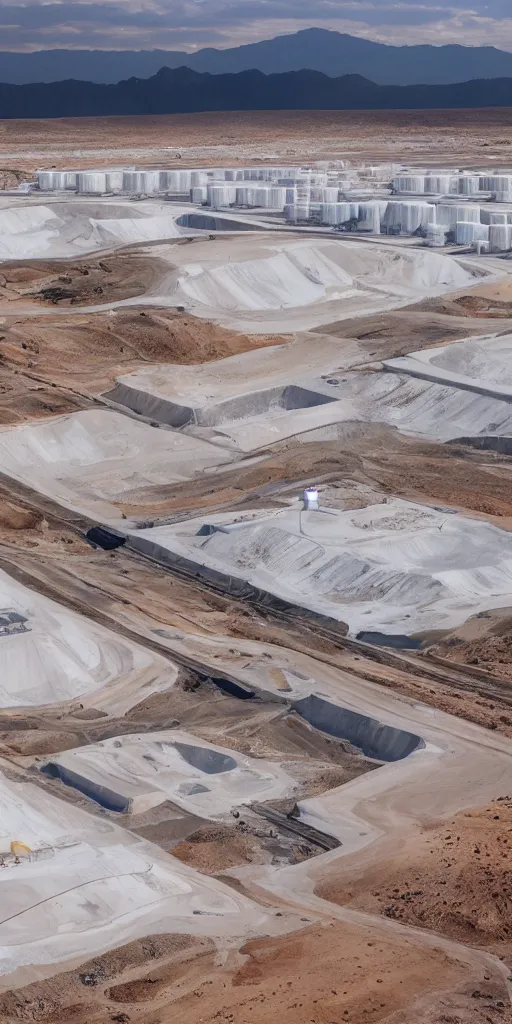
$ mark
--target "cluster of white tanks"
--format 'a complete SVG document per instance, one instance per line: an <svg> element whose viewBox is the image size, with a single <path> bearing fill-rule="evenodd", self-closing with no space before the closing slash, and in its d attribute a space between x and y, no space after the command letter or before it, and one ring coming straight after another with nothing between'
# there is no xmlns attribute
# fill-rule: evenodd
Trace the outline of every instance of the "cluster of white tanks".
<svg viewBox="0 0 512 1024"><path fill-rule="evenodd" d="M205 184L209 180L208 173L201 170L191 169L177 170L121 168L106 170L43 170L37 171L37 183L40 191L73 191L83 194L143 194L147 195L171 193L187 195L192 187Z"/></svg>
<svg viewBox="0 0 512 1024"><path fill-rule="evenodd" d="M512 201L512 174L493 174L485 172L440 171L419 171L400 173L393 177L392 184L395 193L404 194L428 194L442 196L455 195L493 196L497 201L506 202Z"/></svg>
<svg viewBox="0 0 512 1024"><path fill-rule="evenodd" d="M267 191L277 188L281 189L298 184L322 188L332 183L333 189L339 190L342 168L339 164L336 169L326 170L305 169L298 167L280 167L266 166L239 168L190 169L138 169L134 167L99 170L40 170L36 172L38 188L42 191L58 191L69 190L84 194L144 194L148 195L170 193L185 195L194 189L195 201L227 205L237 202L235 189L240 189L239 201L248 200L243 205L278 205L281 200L281 192L272 197L276 202L267 202ZM283 192L282 210L286 200ZM261 203L256 203L257 196L261 199Z"/></svg>
<svg viewBox="0 0 512 1024"><path fill-rule="evenodd" d="M269 210L282 214L287 223L329 226L341 230L396 235L420 235L430 246L442 246L448 242L497 251L512 249L512 174L453 170L412 170L391 164L352 168L339 161L310 168L291 166L271 166L211 168L145 169L131 167L102 170L42 170L36 173L38 185L41 191L71 190L80 194L154 195L177 197L217 210L232 208ZM497 205L510 202L511 208Z"/></svg>
<svg viewBox="0 0 512 1024"><path fill-rule="evenodd" d="M358 231L379 234L408 236L417 235L423 237L428 246L444 246L448 242L468 246L478 246L479 250L504 251L512 248L512 209L502 209L490 204L439 202L391 199L387 200L366 200L362 202L310 203L308 207L285 206L285 219L290 223L305 223L336 227L349 231Z"/></svg>

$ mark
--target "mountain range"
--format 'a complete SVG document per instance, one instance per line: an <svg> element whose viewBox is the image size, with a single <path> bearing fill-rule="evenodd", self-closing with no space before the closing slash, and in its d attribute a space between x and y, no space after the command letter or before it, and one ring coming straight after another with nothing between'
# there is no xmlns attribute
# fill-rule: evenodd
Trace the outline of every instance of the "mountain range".
<svg viewBox="0 0 512 1024"><path fill-rule="evenodd" d="M512 78L475 80L451 85L382 86L355 74L334 78L309 70L272 75L254 71L222 75L201 74L183 67L176 69L162 68L156 75L146 79L131 78L113 85L108 85L72 80L61 82L20 85L0 84L0 118L46 118L88 116L161 114L206 111L298 109L394 109L469 108L512 105Z"/></svg>
<svg viewBox="0 0 512 1024"><path fill-rule="evenodd" d="M512 53L488 46L478 47L443 45L392 46L328 30L312 28L259 42L226 49L205 48L194 52L153 50L145 51L74 50L56 49L26 53L0 52L0 81L17 84L60 81L72 78L99 83L116 83L125 78L149 78L163 66L171 68L186 67L196 71L217 74L236 73L254 69L273 74L307 69L319 71L330 77L358 74L382 85L449 84L477 78L512 77Z"/></svg>

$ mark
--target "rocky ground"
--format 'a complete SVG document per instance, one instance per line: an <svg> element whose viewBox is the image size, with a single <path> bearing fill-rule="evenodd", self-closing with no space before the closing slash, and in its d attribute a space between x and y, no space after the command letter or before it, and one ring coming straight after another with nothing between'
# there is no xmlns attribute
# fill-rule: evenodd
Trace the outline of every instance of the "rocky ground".
<svg viewBox="0 0 512 1024"><path fill-rule="evenodd" d="M443 824L437 823L410 837L396 856L379 864L378 868L358 875L357 866L349 883L338 884L335 872L318 886L317 891L323 898L430 930L468 944L482 946L492 950L512 965L512 797L503 797L489 807L462 812Z"/></svg>

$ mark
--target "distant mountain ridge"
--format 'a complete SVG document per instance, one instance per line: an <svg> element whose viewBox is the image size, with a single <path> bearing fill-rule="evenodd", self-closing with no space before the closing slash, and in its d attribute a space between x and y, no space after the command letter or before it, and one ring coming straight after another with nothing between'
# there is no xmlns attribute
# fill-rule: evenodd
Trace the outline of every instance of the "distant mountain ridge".
<svg viewBox="0 0 512 1024"><path fill-rule="evenodd" d="M479 78L512 77L512 53L488 46L481 47L416 45L412 46L392 46L320 28L308 28L293 34L222 50L206 48L194 52L151 50L145 51L45 50L28 53L0 52L0 81L16 84L59 81L71 78L109 84L131 77L147 78L153 76L163 65L172 68L187 67L198 72L217 74L236 73L253 69L272 74L303 70L315 70L334 78L357 73L381 85L448 84Z"/></svg>
<svg viewBox="0 0 512 1024"><path fill-rule="evenodd" d="M70 80L63 82L20 85L0 84L0 118L36 118L183 113L204 111L313 109L413 109L512 106L512 78L474 80L453 85L429 86L380 86L356 74L334 78L309 70L268 76L255 70L234 74L220 75L200 74L182 66L178 69L163 68L150 79L133 78L111 85Z"/></svg>

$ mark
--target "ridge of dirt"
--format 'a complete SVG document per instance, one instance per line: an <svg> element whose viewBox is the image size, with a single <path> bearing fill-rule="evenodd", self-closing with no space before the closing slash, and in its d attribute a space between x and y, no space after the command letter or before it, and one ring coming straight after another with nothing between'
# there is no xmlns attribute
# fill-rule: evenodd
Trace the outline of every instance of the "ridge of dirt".
<svg viewBox="0 0 512 1024"><path fill-rule="evenodd" d="M147 310L131 307L91 314L84 313L6 318L0 326L0 366L28 372L61 386L84 388L89 393L97 394L110 388L118 375L125 374L150 363L164 363L195 364L219 359L258 348L286 343L287 338L273 335L246 336L171 308Z"/></svg>

